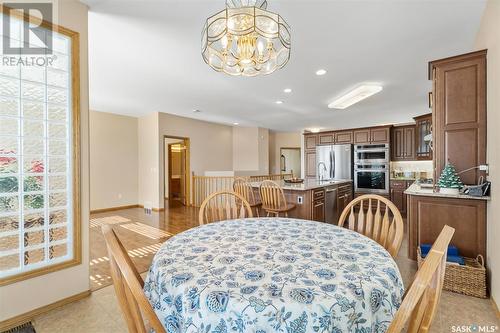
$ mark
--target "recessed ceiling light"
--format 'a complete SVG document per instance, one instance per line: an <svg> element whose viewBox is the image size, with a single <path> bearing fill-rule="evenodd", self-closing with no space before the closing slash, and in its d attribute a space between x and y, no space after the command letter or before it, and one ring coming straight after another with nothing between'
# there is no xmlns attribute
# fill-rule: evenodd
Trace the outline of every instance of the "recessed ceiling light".
<svg viewBox="0 0 500 333"><path fill-rule="evenodd" d="M328 72L324 69L320 69L316 71L316 75L321 76L326 74Z"/></svg>
<svg viewBox="0 0 500 333"><path fill-rule="evenodd" d="M283 101L279 100L274 103L278 104L283 104Z"/></svg>
<svg viewBox="0 0 500 333"><path fill-rule="evenodd" d="M287 93L291 93L292 91L292 89L291 88L288 88L284 89L284 92Z"/></svg>
<svg viewBox="0 0 500 333"><path fill-rule="evenodd" d="M202 111L198 109L194 109L193 112L195 113L199 113Z"/></svg>
<svg viewBox="0 0 500 333"><path fill-rule="evenodd" d="M240 124L238 122L234 122L233 125L235 125L235 126Z"/></svg>
<svg viewBox="0 0 500 333"><path fill-rule="evenodd" d="M382 91L383 87L379 85L370 84L372 85L362 85L354 89L342 96L338 98L327 106L330 108L339 109L344 109L369 97L381 91Z"/></svg>
<svg viewBox="0 0 500 333"><path fill-rule="evenodd" d="M312 128L308 130L313 133L317 133L320 132L320 128Z"/></svg>

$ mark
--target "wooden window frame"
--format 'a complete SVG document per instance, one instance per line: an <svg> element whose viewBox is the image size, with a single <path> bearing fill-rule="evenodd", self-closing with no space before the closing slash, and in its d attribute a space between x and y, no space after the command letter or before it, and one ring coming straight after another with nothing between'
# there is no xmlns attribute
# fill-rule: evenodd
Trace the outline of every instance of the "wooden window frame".
<svg viewBox="0 0 500 333"><path fill-rule="evenodd" d="M73 219L72 223L73 235L73 258L63 262L52 264L42 267L2 278L0 278L0 286L11 284L68 268L80 265L82 261L81 204L80 200L81 196L81 173L80 108L80 40L79 33L74 31L30 15L25 14L6 6L0 4L0 14L8 15L18 19L35 23L44 28L68 37L71 41L71 112L72 117L71 122L72 154L71 158L72 166L72 205Z"/></svg>

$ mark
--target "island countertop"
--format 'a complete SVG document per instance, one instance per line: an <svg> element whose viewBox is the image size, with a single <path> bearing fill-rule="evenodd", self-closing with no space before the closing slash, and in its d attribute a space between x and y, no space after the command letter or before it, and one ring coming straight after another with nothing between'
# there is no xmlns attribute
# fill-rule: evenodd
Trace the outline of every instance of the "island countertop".
<svg viewBox="0 0 500 333"><path fill-rule="evenodd" d="M305 179L303 183L287 183L283 181L276 181L284 190L301 191L307 191L315 189L320 188L336 185L341 185L345 184L352 183L352 180L348 179L342 180L334 180L322 181L314 179ZM256 188L260 186L261 182L252 182L251 185L252 187Z"/></svg>
<svg viewBox="0 0 500 333"><path fill-rule="evenodd" d="M436 192L431 188L420 188L422 187L414 182L404 193L408 195L423 196L435 197L450 198L460 199L481 200L490 200L489 196L476 197L465 194L447 194Z"/></svg>

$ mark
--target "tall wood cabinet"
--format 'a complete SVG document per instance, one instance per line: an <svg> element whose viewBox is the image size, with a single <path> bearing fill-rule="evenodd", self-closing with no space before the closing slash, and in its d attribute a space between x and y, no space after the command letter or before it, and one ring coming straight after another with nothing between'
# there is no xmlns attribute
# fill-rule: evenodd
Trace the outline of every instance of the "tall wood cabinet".
<svg viewBox="0 0 500 333"><path fill-rule="evenodd" d="M476 52L429 62L429 77L433 82L433 143L435 158L435 180L439 177L447 161L451 162L460 171L486 163L486 50ZM481 176L485 176L484 172L476 169L459 175L465 184L476 184Z"/></svg>
<svg viewBox="0 0 500 333"><path fill-rule="evenodd" d="M425 139L428 135L432 135L432 113L428 114L416 117L414 119L416 123L415 127L416 129L415 133L416 149L416 160L433 160L432 143Z"/></svg>

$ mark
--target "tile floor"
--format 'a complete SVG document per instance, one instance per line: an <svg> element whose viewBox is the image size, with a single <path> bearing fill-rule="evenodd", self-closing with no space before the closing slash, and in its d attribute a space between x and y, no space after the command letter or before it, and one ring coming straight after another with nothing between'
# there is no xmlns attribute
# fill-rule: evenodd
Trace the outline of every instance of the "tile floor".
<svg viewBox="0 0 500 333"><path fill-rule="evenodd" d="M34 321L35 330L39 333L55 333L62 332L77 333L81 332L89 333L128 332L115 297L113 286L107 286L93 292L90 297L66 306L54 310L38 317ZM498 327L495 331L499 332L500 321L489 299L485 300L456 294L448 292L443 292L437 316L431 329L431 333L443 333L452 332L452 325L481 325ZM142 211L127 210L114 212L91 217L117 216L128 219L127 223L138 221L172 233L177 233L193 226L196 222L196 214L192 212L181 212L174 210L159 214L155 213L149 217L144 217ZM397 260L406 287L410 284L416 270L416 263L406 258L407 249L405 240ZM129 250L141 244L139 238L135 239L126 233L131 231L125 228L122 232L125 239L125 245ZM150 260L150 254L146 257L132 259L142 265L147 265L146 261ZM107 263L99 262L99 267L101 273L105 274ZM96 257L102 256L102 249L99 244L94 251ZM100 242L97 234L94 241ZM156 243L159 240L150 240Z"/></svg>

